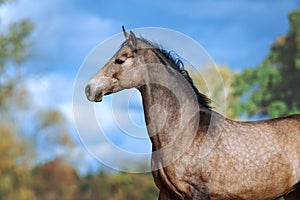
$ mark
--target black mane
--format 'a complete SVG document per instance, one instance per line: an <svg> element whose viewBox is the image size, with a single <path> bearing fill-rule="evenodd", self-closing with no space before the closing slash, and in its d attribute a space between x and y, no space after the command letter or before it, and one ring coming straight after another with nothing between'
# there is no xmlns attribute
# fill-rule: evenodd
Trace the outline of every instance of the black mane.
<svg viewBox="0 0 300 200"><path fill-rule="evenodd" d="M176 70L188 81L195 93L199 104L208 109L210 109L212 108L211 104L212 100L205 95L199 92L187 70L184 67L184 65L182 61L177 54L173 51L169 51L165 49L161 46L153 43L143 38L138 38L140 39L145 43L153 47L153 49L165 58L165 60L167 60L172 68Z"/></svg>

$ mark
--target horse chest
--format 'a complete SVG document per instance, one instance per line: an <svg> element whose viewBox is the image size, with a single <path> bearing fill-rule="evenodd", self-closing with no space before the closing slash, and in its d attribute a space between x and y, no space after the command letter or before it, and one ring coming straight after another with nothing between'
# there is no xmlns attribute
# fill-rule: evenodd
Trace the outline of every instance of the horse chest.
<svg viewBox="0 0 300 200"><path fill-rule="evenodd" d="M174 171L171 170L166 168L163 168L152 172L154 179L155 183L160 190L166 192L164 193L169 193L169 196L173 196L173 198L184 199L181 197L183 197L182 193L179 189L178 185L178 181L176 180Z"/></svg>
<svg viewBox="0 0 300 200"><path fill-rule="evenodd" d="M204 184L199 175L199 170L197 167L190 165L189 167L182 163L180 163L184 161L181 158L170 165L153 172L153 176L156 184L160 190L168 194L171 199L208 199L209 195L208 191Z"/></svg>

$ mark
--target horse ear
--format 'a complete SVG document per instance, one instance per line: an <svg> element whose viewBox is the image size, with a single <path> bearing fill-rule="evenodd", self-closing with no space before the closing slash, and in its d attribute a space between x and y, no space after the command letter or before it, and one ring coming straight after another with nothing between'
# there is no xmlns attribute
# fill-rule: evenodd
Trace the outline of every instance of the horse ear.
<svg viewBox="0 0 300 200"><path fill-rule="evenodd" d="M126 40L129 38L129 35L126 31L124 25L122 25L122 29L124 36Z"/></svg>
<svg viewBox="0 0 300 200"><path fill-rule="evenodd" d="M132 46L135 47L136 47L137 41L135 34L131 31L130 30L129 40Z"/></svg>

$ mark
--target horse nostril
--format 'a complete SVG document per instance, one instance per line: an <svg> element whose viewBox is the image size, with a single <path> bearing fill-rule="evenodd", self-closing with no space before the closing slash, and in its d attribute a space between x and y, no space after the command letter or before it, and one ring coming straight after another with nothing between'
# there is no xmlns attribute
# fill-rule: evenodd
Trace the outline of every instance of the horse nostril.
<svg viewBox="0 0 300 200"><path fill-rule="evenodd" d="M88 98L90 97L90 86L88 84L85 88L85 93Z"/></svg>

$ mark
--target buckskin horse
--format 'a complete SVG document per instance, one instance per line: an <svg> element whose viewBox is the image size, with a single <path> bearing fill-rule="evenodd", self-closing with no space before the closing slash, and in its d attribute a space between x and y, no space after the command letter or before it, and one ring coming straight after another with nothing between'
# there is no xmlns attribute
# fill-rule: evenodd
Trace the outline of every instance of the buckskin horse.
<svg viewBox="0 0 300 200"><path fill-rule="evenodd" d="M136 37L132 31L126 32L123 26L125 41L120 48L101 70L95 74L86 87L85 92L89 101L100 102L103 96L125 89L137 88L141 93L147 130L152 144L152 153L151 166L155 183L160 191L159 200L180 199L252 199L275 199L290 192L300 180L300 115L295 115L267 120L251 122L242 122L229 119L212 110L211 101L208 97L198 91L188 73L185 69L182 62L168 51L141 37Z"/></svg>

